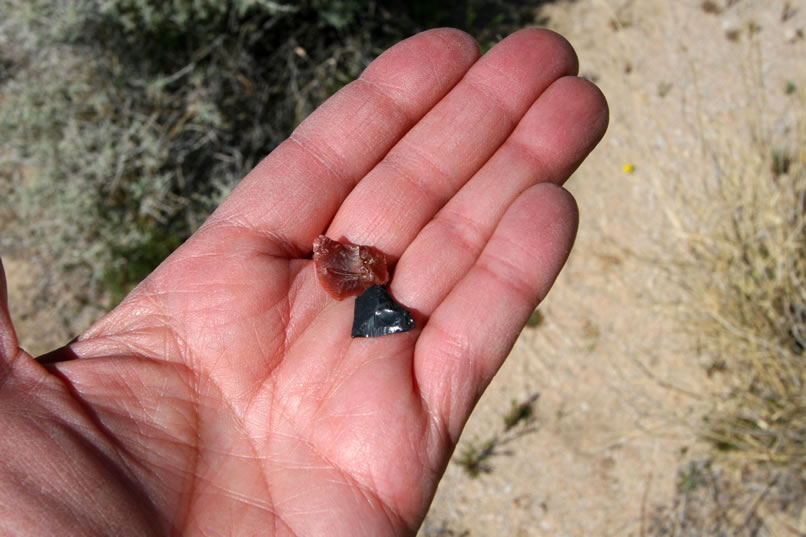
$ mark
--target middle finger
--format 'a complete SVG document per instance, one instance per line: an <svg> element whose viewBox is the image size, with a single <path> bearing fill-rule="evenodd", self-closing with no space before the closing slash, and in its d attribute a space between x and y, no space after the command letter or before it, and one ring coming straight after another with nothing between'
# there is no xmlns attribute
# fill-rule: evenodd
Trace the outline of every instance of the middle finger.
<svg viewBox="0 0 806 537"><path fill-rule="evenodd" d="M351 192L335 216L327 232L330 237L376 246L395 262L422 228L485 162L508 137L530 106L551 83L563 76L576 73L578 65L574 50L561 36L546 30L527 29L519 31L500 42L474 64L457 86L417 123L370 173Z"/></svg>

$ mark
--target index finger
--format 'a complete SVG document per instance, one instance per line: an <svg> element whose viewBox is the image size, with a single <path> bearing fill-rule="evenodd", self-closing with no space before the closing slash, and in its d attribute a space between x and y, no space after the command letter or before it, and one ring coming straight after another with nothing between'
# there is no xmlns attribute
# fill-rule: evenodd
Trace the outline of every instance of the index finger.
<svg viewBox="0 0 806 537"><path fill-rule="evenodd" d="M460 30L438 29L422 33L396 44L370 64L359 78L339 91L306 119L289 138L252 170L207 222L203 230L224 229L221 241L231 240L234 227L241 234L245 231L267 237L267 254L293 257L306 254L310 250L313 239L325 229L350 191L405 133L455 85L479 56L479 48L474 39Z"/></svg>

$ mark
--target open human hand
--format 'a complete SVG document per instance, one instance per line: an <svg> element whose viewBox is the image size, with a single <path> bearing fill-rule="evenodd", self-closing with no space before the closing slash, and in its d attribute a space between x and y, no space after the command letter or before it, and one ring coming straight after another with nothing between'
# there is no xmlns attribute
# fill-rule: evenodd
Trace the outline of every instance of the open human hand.
<svg viewBox="0 0 806 537"><path fill-rule="evenodd" d="M549 289L571 248L578 220L574 200L560 186L604 134L608 115L605 100L593 85L575 76L578 62L570 46L558 35L542 30L517 31L480 57L477 43L458 30L440 29L419 34L392 47L309 117L244 179L205 224L116 308L68 346L39 362L19 348L8 313L3 282L0 318L0 520L12 534L61 535L192 535L359 536L412 535L421 523L461 431L476 401L506 356L527 317ZM389 292L413 313L418 327L410 332L369 339L350 339L354 301L329 298L317 280L309 254L318 234L373 246L385 253L394 268Z"/></svg>

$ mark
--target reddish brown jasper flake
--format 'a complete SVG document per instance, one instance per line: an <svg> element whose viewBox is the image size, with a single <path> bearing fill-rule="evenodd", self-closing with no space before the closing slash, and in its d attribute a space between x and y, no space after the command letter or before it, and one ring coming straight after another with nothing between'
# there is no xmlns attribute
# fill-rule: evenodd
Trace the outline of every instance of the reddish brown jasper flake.
<svg viewBox="0 0 806 537"><path fill-rule="evenodd" d="M313 259L319 279L325 290L333 297L341 300L349 296L359 295L373 285L383 285L388 282L389 278L387 263L384 255L373 247L332 240L321 234L313 243Z"/></svg>

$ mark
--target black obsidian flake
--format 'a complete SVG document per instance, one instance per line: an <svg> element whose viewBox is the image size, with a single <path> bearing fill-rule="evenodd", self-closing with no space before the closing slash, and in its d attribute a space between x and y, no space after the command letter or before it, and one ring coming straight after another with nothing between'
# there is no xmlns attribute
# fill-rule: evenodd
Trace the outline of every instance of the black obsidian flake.
<svg viewBox="0 0 806 537"><path fill-rule="evenodd" d="M378 285L373 285L356 298L352 331L352 337L376 337L410 330L416 326L409 311L395 302L384 288Z"/></svg>

